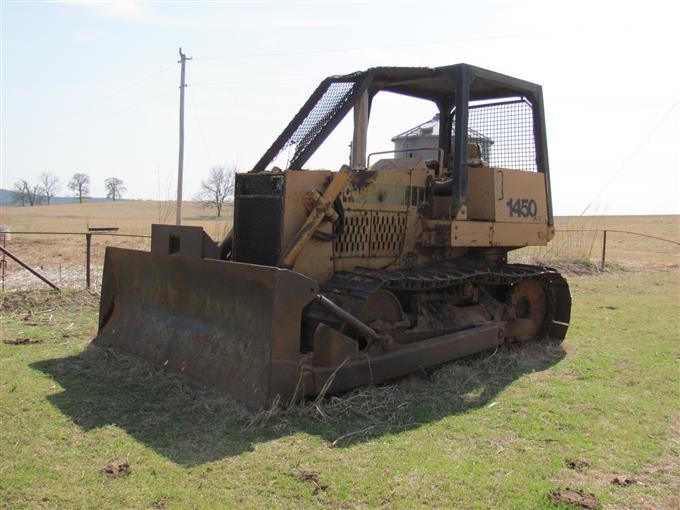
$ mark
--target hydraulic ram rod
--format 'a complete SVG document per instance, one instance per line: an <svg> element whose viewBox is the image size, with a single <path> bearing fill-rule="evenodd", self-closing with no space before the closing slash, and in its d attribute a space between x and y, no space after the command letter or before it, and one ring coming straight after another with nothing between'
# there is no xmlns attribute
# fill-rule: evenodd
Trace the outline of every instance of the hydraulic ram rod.
<svg viewBox="0 0 680 510"><path fill-rule="evenodd" d="M297 257L318 228L326 216L326 212L343 189L349 180L351 174L351 170L344 166L339 172L335 173L334 177L324 192L317 206L312 209L304 223L280 258L279 263L279 267L292 268Z"/></svg>
<svg viewBox="0 0 680 510"><path fill-rule="evenodd" d="M317 302L329 311L341 319L349 324L360 333L379 343L383 342L384 338L380 335L372 328L353 315L348 312L323 295L319 294L316 298Z"/></svg>

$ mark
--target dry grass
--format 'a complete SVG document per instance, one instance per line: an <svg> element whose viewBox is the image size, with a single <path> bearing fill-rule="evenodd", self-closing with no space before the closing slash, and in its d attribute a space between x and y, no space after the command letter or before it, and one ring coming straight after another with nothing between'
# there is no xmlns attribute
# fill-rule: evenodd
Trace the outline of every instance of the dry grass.
<svg viewBox="0 0 680 510"><path fill-rule="evenodd" d="M150 234L150 224L155 223L173 223L175 218L174 203L145 200L104 202L76 204L60 204L47 206L25 207L0 207L0 223L10 225L12 230L61 231L74 231L85 232L88 227L118 227L120 233L135 234ZM202 225L212 236L219 236L224 229L225 223L231 223L231 208L227 207L224 216L219 220L215 217L213 210L204 208L197 202L183 202L182 209L183 225Z"/></svg>
<svg viewBox="0 0 680 510"><path fill-rule="evenodd" d="M608 229L606 251L606 265L610 268L624 267L631 270L648 269L671 269L680 267L680 246L673 243L680 243L680 216L674 215L665 216L616 216L562 217L556 218L556 236L547 247L531 247L519 250L511 254L511 260L516 262L541 263L563 267L573 272L590 271L599 267L602 254L603 230ZM666 242L637 235L614 231L627 231L666 239L674 242Z"/></svg>
<svg viewBox="0 0 680 510"><path fill-rule="evenodd" d="M554 240L545 248L527 248L511 253L511 261L554 265L575 273L596 271L601 257L602 241L602 229L634 231L680 242L680 216L595 216L591 217L563 217L556 220L558 232ZM85 232L88 227L117 227L122 234L149 235L151 223L172 223L174 216L173 203L153 201L126 201L120 202L75 204L29 207L0 207L0 224L8 224L14 232L25 230L45 232L72 231ZM61 287L83 288L85 280L85 236L44 235L36 236L15 234L7 245L8 249L44 274ZM607 261L609 268L624 267L635 270L646 268L661 269L680 267L680 246L639 236L609 232L607 244ZM184 202L183 207L183 224L202 226L214 240L223 238L232 222L232 207L227 207L223 218L216 219L213 212L194 202ZM100 284L105 246L113 246L149 250L149 239L105 236L94 236L92 244L93 284L96 289ZM38 288L44 286L41 282L14 263L8 261L5 289ZM570 232L583 229L599 230L599 232Z"/></svg>
<svg viewBox="0 0 680 510"><path fill-rule="evenodd" d="M0 207L0 224L8 224L13 232L26 231L49 232L86 232L89 227L116 227L119 234L150 235L151 223L174 223L174 204L169 202L147 201L124 201L119 202L72 204L30 207ZM46 276L60 287L83 288L85 280L85 237L81 235L31 235L13 234L6 246L10 251ZM226 207L221 219L215 218L212 210L204 208L196 202L184 202L183 207L183 224L203 227L213 239L222 239L232 224L232 207ZM149 239L96 235L92 239L92 276L95 289L99 286L106 245L134 249L149 250ZM36 288L42 287L42 283L12 261L7 261L5 289Z"/></svg>

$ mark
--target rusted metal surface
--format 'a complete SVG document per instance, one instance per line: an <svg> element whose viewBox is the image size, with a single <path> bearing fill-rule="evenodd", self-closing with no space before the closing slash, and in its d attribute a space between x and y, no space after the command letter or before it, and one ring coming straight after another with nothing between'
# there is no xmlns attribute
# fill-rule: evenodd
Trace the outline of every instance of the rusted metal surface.
<svg viewBox="0 0 680 510"><path fill-rule="evenodd" d="M201 227L197 226L187 226L156 224L152 224L152 231L151 252L156 254L189 256L194 257L215 259L219 258L219 247Z"/></svg>
<svg viewBox="0 0 680 510"><path fill-rule="evenodd" d="M360 319L369 324L375 321L379 321L386 324L397 324L404 320L404 313L397 297L390 291L383 289L379 289L368 297L368 298L360 316Z"/></svg>
<svg viewBox="0 0 680 510"><path fill-rule="evenodd" d="M345 310L323 295L317 295L317 302L322 306L342 320L343 322L347 323L363 335L377 342L380 341L380 336L369 326Z"/></svg>
<svg viewBox="0 0 680 510"><path fill-rule="evenodd" d="M359 352L359 347L356 341L323 323L320 323L315 330L313 341L313 348L312 365L320 367L338 366L343 363L346 359L352 359L357 357Z"/></svg>
<svg viewBox="0 0 680 510"><path fill-rule="evenodd" d="M352 187L356 190L360 190L371 184L375 181L379 174L380 173L373 171L368 170L362 171L354 172L351 177L350 182Z"/></svg>
<svg viewBox="0 0 680 510"><path fill-rule="evenodd" d="M309 373L306 383L305 391L307 395L315 395L332 378L332 382L329 387L329 393L336 393L360 386L384 382L419 370L433 367L454 359L493 348L504 342L503 325L494 323L465 331L441 336L409 345L400 345L389 351L384 351L360 353L356 358L345 363L339 370L337 366L325 367L308 365L304 367Z"/></svg>
<svg viewBox="0 0 680 510"><path fill-rule="evenodd" d="M402 326L388 330L398 342L411 342L434 336L447 330L461 329L476 325L486 316L508 321L508 336L523 339L548 336L560 340L564 338L570 319L571 299L567 282L552 268L519 264L487 266L483 265L472 266L443 264L436 266L400 271L386 271L359 269L349 272L337 273L333 279L322 286L323 292L374 327L381 334L382 326L370 320L365 313L371 300L380 293L388 291L400 293L403 301L410 294L419 300L410 313L426 318L418 328L414 321L406 330ZM514 289L515 297L510 292L508 303L487 298L481 299L479 293L481 289L496 287ZM518 315L515 310L518 302L526 299L531 300L533 307ZM429 319L423 311L428 309L435 310ZM386 322L394 326L400 321L393 320Z"/></svg>
<svg viewBox="0 0 680 510"><path fill-rule="evenodd" d="M569 326L571 315L572 299L567 281L558 272L553 272L542 276L546 283L549 294L550 315L547 330L547 336L553 339L562 341L565 337Z"/></svg>
<svg viewBox="0 0 680 510"><path fill-rule="evenodd" d="M317 283L295 272L278 268L182 256L175 256L115 248L107 248L97 342L135 354L224 390L255 409L269 404L278 394L283 400L317 393L333 377L329 392L337 392L368 383L378 383L502 344L508 336L515 336L532 326L532 313L505 313L502 301L491 305L474 290L480 285L514 286L517 292L512 308L521 308L520 299L535 294L535 282L540 282L539 289L545 289L546 313L541 316L541 330L560 339L567 330L571 303L567 283L551 269L523 265L491 267L436 267L407 271L358 270L339 276L323 291L338 298L335 302L320 294ZM393 292L424 298L430 294L433 303L417 305L426 310L444 298L450 318L437 321L407 318ZM312 320L314 302L330 313L315 324L311 353L302 352L303 326ZM453 314L456 303L468 303ZM369 319L373 327L360 318Z"/></svg>
<svg viewBox="0 0 680 510"><path fill-rule="evenodd" d="M342 361L339 346L325 345L326 351L336 352L332 366L319 366L315 363L304 365L309 374L305 381L307 394L312 395L333 378L328 391L339 392L361 385L383 382L420 369L426 369L456 358L493 348L513 339L548 338L563 340L570 320L571 299L566 281L552 269L525 265L505 265L490 267L441 267L399 272L359 270L342 278L351 288L341 286L339 279L334 279L336 296L353 293L355 314L374 294L386 288L392 288L418 296L431 294L435 297L446 289L460 289L453 292L447 291L449 303L442 309L447 311L438 323L428 323L420 330L417 323L410 325L409 329L394 333L395 344L388 349L364 349L354 354L343 352L346 357ZM510 303L489 302L490 298L477 297L476 289L480 287L510 288ZM478 301L478 305L455 306L456 299L461 302ZM456 327L456 331L442 332L447 328ZM422 310L429 306L421 304L418 308Z"/></svg>
<svg viewBox="0 0 680 510"><path fill-rule="evenodd" d="M533 279L518 282L510 296L510 311L516 321L520 321L515 330L513 335L517 340L524 341L533 339L539 336L544 326L547 316L549 312L548 307L547 289L541 280Z"/></svg>
<svg viewBox="0 0 680 510"><path fill-rule="evenodd" d="M276 268L190 257L161 255L138 251L109 247L106 252L97 343L126 351L185 374L231 394L253 407L265 406L276 394L289 397L294 390L299 372L296 368L299 356L300 327L303 308L318 295L318 286L314 281L293 272ZM279 373L275 373L275 365L279 367Z"/></svg>

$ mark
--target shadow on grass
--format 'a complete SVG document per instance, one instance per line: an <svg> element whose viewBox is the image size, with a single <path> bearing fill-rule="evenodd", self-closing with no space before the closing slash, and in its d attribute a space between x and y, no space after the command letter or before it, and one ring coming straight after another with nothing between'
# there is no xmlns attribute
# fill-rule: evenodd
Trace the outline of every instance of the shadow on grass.
<svg viewBox="0 0 680 510"><path fill-rule="evenodd" d="M548 369L565 356L560 345L531 343L523 346L510 346L447 364L432 372L414 375L393 384L358 389L340 396L313 402L303 402L289 409L276 408L253 415L224 395L197 387L178 375L166 372L144 361L93 345L78 355L36 362L30 366L54 378L65 390L48 397L49 401L86 431L111 424L117 426L145 445L178 464L194 466L251 450L254 445L302 431L321 438L331 446L346 447L384 435L397 433L487 405L507 386L525 374Z"/></svg>

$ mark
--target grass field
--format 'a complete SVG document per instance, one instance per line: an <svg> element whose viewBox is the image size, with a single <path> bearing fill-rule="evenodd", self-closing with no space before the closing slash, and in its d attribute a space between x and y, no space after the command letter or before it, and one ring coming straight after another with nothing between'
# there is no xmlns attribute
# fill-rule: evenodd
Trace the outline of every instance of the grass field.
<svg viewBox="0 0 680 510"><path fill-rule="evenodd" d="M513 256L563 263L568 268L574 303L571 328L563 345L533 343L505 347L386 385L359 389L345 395L256 414L249 413L228 398L191 385L178 376L129 357L89 345L96 332L97 294L84 291L3 293L0 306L0 508L572 508L551 498L555 491L577 490L597 508L663 509L680 507L680 276L677 246L621 234L608 238L611 264L604 273L592 269L599 256L597 233L561 233L549 250L524 249ZM148 233L148 224L163 215L155 202L4 208L0 223L9 223L13 230L83 230L88 226L118 226L122 232ZM557 227L630 230L680 241L679 217L636 217L560 218ZM50 270L58 259L64 269L82 261L82 239L67 245L49 238L15 235L7 247ZM186 205L187 223L204 225L212 236L219 237L229 222L205 218L206 210ZM103 237L95 252L95 260L103 254Z"/></svg>
<svg viewBox="0 0 680 510"><path fill-rule="evenodd" d="M358 390L346 395L267 414L250 415L228 399L187 385L181 378L122 355L87 346L96 331L96 296L83 292L58 295L44 292L6 294L2 302L2 339L37 342L0 346L0 505L9 508L491 508L554 508L549 492L568 487L594 495L600 506L615 508L677 508L680 503L678 387L680 272L667 271L572 277L571 282L575 305L572 326L564 345L536 344L506 348L449 364L431 374L415 376L390 385ZM120 477L103 473L103 467L124 465ZM628 487L610 483L616 476L633 480Z"/></svg>

